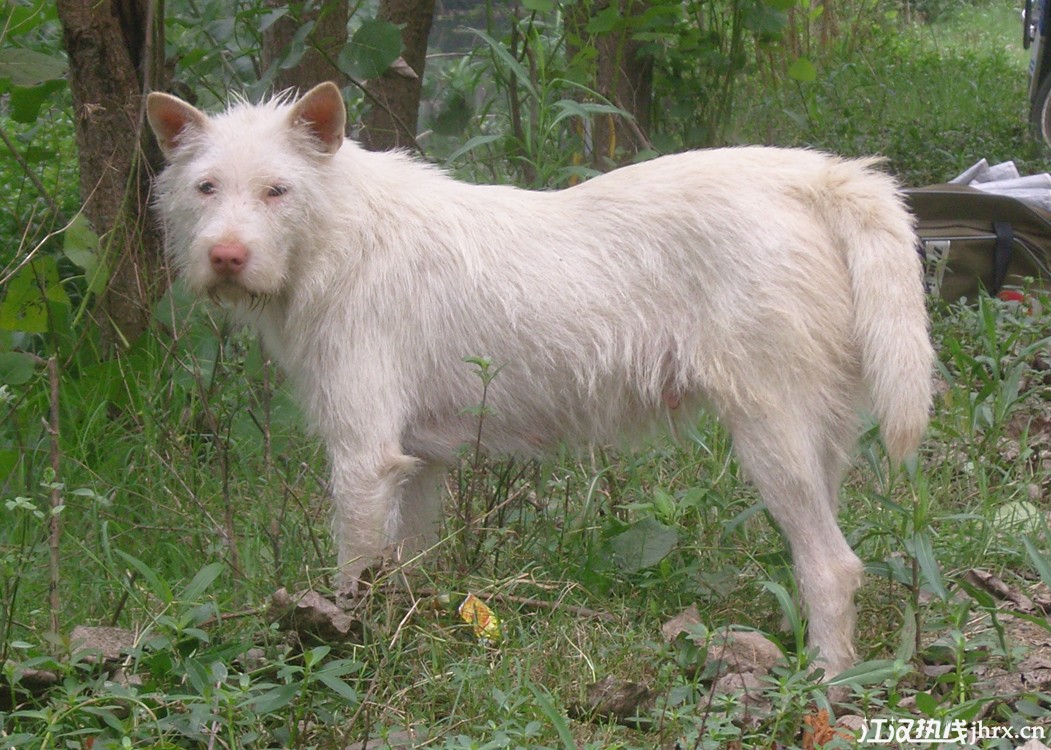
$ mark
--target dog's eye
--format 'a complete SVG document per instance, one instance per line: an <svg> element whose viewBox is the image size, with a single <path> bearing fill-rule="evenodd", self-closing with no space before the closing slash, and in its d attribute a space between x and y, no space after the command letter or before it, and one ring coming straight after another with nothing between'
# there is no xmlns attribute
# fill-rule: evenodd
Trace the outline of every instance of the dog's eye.
<svg viewBox="0 0 1051 750"><path fill-rule="evenodd" d="M271 198L275 198L280 197L284 195L288 192L288 188L283 185L275 185L268 187L267 195Z"/></svg>
<svg viewBox="0 0 1051 750"><path fill-rule="evenodd" d="M217 190L216 185L210 181L206 180L198 183L197 188L198 192L204 195L213 195Z"/></svg>

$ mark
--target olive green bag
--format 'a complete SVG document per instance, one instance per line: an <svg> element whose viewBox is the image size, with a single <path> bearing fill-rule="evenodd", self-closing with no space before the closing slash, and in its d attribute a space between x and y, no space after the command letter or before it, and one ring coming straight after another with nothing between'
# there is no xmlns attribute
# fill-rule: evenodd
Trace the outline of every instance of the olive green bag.
<svg viewBox="0 0 1051 750"><path fill-rule="evenodd" d="M928 290L952 303L964 298L974 300L981 288L995 296L1006 286L1020 286L1035 278L1038 287L1051 290L1051 214L1012 197L988 193L962 185L944 184L904 191L906 202L917 219L917 229L925 262Z"/></svg>

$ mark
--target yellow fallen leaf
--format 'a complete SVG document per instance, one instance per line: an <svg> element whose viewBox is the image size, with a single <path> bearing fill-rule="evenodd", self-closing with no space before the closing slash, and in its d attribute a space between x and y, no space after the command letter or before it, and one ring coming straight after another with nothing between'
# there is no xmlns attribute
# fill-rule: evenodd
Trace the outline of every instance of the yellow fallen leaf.
<svg viewBox="0 0 1051 750"><path fill-rule="evenodd" d="M472 627L475 634L479 638L493 642L499 641L501 637L499 621L497 617L488 606L472 594L468 594L460 606L458 611L462 619Z"/></svg>

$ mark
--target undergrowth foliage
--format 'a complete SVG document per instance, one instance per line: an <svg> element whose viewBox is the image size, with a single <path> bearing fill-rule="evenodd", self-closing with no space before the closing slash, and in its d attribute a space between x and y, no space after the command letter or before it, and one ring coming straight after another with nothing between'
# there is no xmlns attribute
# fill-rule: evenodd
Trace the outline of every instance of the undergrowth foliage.
<svg viewBox="0 0 1051 750"><path fill-rule="evenodd" d="M462 470L450 478L449 519L427 570L409 569L406 586L376 589L358 614L364 629L351 641L319 642L306 632L282 630L282 614L266 604L275 585L325 587L328 542L318 453L282 415L285 396L277 379L263 377L253 344L220 334L210 317L193 315L169 324L179 333L125 365L107 415L83 414L75 438L65 439L63 518L69 530L63 552L63 630L49 634L46 611L48 495L58 477L44 473L39 488L4 499L0 565L4 637L3 744L13 747L227 746L335 747L372 735L431 737L438 747L652 747L655 740L693 747L792 745L828 692L812 675L780 540L735 464L725 433L705 420L682 448L656 444L638 454L567 455L541 464L494 463L466 447ZM1047 695L1001 692L992 700L987 682L995 669L1018 670L1026 653L1007 621L1028 615L1017 603L1005 607L972 577L978 567L1037 599L1033 581L1050 576L1041 445L1051 443L1047 351L1051 301L1034 292L1023 303L984 298L968 305L934 306L942 391L925 452L909 478L888 476L874 435L861 448L872 465L858 467L847 486L844 524L873 575L860 598L864 663L834 680L868 716L977 717L1005 725L1029 725ZM712 691L714 636L729 624L763 630L788 657L748 693ZM645 684L654 697L631 725L579 722L587 686L609 675ZM69 628L80 621L127 627L131 637L107 660L71 641ZM501 618L501 637L481 644L454 610L471 590ZM700 604L701 620L671 642L661 638L661 623L690 603ZM499 372L480 359L478 418L484 431L485 387ZM106 463L100 445L126 446Z"/></svg>
<svg viewBox="0 0 1051 750"><path fill-rule="evenodd" d="M47 4L9 8L19 55L0 54L0 130L16 158L0 160L0 739L0 747L53 748L357 747L405 747L426 739L435 748L805 747L823 709L845 713L829 686L843 689L850 712L870 717L976 721L1018 729L1039 725L1051 706L1047 683L1032 658L1046 640L1051 539L1047 518L1051 439L1051 300L1034 288L1018 303L983 297L958 306L932 302L940 392L929 438L916 466L891 474L872 430L844 490L843 526L870 573L859 599L861 665L827 683L812 674L783 544L736 463L726 434L705 417L679 447L657 441L629 454L605 447L529 463L493 462L469 445L451 477L441 540L399 586L376 587L355 614L361 625L350 639L325 639L286 625L286 613L269 603L275 588L327 590L332 559L322 451L301 429L296 408L262 348L175 289L156 305L154 332L113 361L96 357L85 313L109 273L97 239L78 215L70 119L55 17ZM637 30L654 48L666 109L653 142L655 152L712 142L765 141L888 156L893 170L911 184L943 181L982 156L1043 169L1043 156L1025 141L1024 65L1008 44L964 35L960 46L928 26L899 35L889 8L822 18L819 3L737 3L748 12L722 35L701 34L716 3L675 3L693 16L650 15ZM426 143L432 156L474 177L549 187L587 176L579 160L584 122L619 111L584 88L555 21L556 3L523 1L516 57L500 27L470 34L472 53L435 62ZM252 75L263 8L208 2L172 24L172 45L207 34L208 48L178 58L179 73L216 100ZM718 630L730 625L763 631L786 658L754 683L716 691ZM646 687L649 696L619 718L588 705L588 688L608 677ZM468 592L487 603L500 622L500 638L481 641L456 610ZM484 431L487 385L501 373L480 358L476 418ZM692 603L700 615L669 641L660 628ZM76 625L119 628L112 650ZM976 12L1009 15L1012 35L1018 22L1007 3L983 3ZM456 95L468 104L469 117L451 118ZM839 27L843 44L829 44L821 29ZM943 16L944 1L921 9Z"/></svg>

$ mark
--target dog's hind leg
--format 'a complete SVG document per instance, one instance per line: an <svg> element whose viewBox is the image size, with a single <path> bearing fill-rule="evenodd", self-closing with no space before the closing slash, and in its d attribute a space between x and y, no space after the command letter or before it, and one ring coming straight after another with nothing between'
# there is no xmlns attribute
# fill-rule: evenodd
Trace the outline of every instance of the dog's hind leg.
<svg viewBox="0 0 1051 750"><path fill-rule="evenodd" d="M836 521L836 496L845 463L843 445L831 444L850 432L845 422L837 431L829 431L827 422L804 410L785 405L775 413L757 416L758 410L729 421L736 452L745 470L757 486L769 511L784 533L790 547L797 581L808 619L810 646L819 650L820 664L830 676L850 667L855 659L853 640L855 621L854 595L862 580L863 565L850 547Z"/></svg>
<svg viewBox="0 0 1051 750"><path fill-rule="evenodd" d="M423 551L436 540L441 504L439 483L446 470L444 465L436 463L428 463L421 466L405 483L398 508L398 527L387 531L397 544L396 557L400 562L410 560L413 555Z"/></svg>

